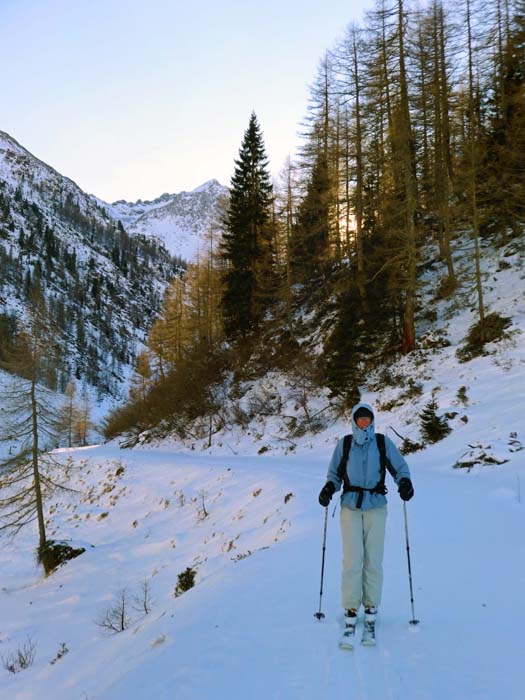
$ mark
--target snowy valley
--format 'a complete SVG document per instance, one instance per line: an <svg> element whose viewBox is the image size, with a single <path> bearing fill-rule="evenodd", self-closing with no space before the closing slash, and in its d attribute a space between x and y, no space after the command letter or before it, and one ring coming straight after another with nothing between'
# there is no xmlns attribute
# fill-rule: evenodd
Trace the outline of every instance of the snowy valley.
<svg viewBox="0 0 525 700"><path fill-rule="evenodd" d="M213 180L190 193L163 196L154 202L129 204L121 202L110 205L82 191L75 183L35 157L8 134L0 131L0 330L2 342L7 344L14 331L15 319L26 320L35 298L41 294L56 330L55 335L63 360L53 384L60 392L72 378L99 403L107 406L126 395L133 366L159 308L170 280L181 273L182 265L202 248L213 224L217 202L227 190Z"/></svg>
<svg viewBox="0 0 525 700"><path fill-rule="evenodd" d="M520 600L525 581L524 505L525 493L525 436L522 413L525 390L525 313L523 251L519 240L494 251L485 250L483 270L489 308L512 318L505 337L468 362L460 362L456 354L475 315L468 287L454 297L433 303L436 270L430 265L422 281L421 308L436 311L418 339L419 349L368 377L361 396L377 408L377 429L401 444L400 436L420 440L419 413L433 396L452 430L446 438L408 456L416 495L407 507L417 625L412 627L402 503L390 481L384 595L379 618L377 647L344 652L336 647L342 618L339 600L340 544L338 513L329 519L322 623L313 618L318 609L323 517L317 498L336 439L348 431L348 418L328 419L322 431L297 437L294 448L280 436L286 434L283 420L255 416L250 424L212 436L214 441L170 438L125 450L115 443L56 453L66 467L66 484L76 491L58 495L46 505L49 533L82 544L87 551L46 579L31 561L36 535L29 529L1 547L0 634L0 694L7 699L116 700L235 698L318 700L323 697L411 700L523 699L521 628L525 622ZM279 375L256 381L246 394L281 391L286 413L302 411ZM26 644L34 648L34 663L18 674L6 671L6 661ZM127 619L124 630L114 634L103 622L125 596ZM182 594L176 588L189 568L195 573L194 586ZM311 398L310 410L322 409L327 399L322 393Z"/></svg>

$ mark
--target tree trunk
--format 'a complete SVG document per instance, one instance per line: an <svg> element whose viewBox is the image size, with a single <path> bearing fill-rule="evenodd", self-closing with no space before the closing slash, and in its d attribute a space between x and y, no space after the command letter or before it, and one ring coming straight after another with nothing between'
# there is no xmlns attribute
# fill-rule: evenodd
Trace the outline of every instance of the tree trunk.
<svg viewBox="0 0 525 700"><path fill-rule="evenodd" d="M415 349L415 299L417 280L417 252L415 219L417 203L417 197L413 158L413 142L411 130L404 50L403 1L398 0L399 73L400 77L400 122L399 127L401 131L399 140L401 164L405 199L405 259L406 269L404 317L402 346L403 352L407 353Z"/></svg>
<svg viewBox="0 0 525 700"><path fill-rule="evenodd" d="M354 90L355 88L355 140L356 162L356 208L355 212L356 218L356 241L357 263L357 283L363 315L367 315L368 309L366 297L364 262L363 235L363 201L364 179L363 152L363 143L361 119L361 108L360 75L357 44L355 32L353 38Z"/></svg>
<svg viewBox="0 0 525 700"><path fill-rule="evenodd" d="M289 334L293 337L292 306L292 296L291 291L292 281L291 258L291 235L293 216L291 173L292 168L291 161L288 159L287 182L286 211L286 308Z"/></svg>
<svg viewBox="0 0 525 700"><path fill-rule="evenodd" d="M340 166L340 112L338 108L336 118L335 145L333 163L334 161L334 181L333 181L335 200L335 227L336 259L339 264L342 258L341 247L340 214L340 198L339 194L340 176L339 170Z"/></svg>
<svg viewBox="0 0 525 700"><path fill-rule="evenodd" d="M479 222L477 200L477 182L476 131L476 119L477 111L474 98L473 61L470 0L466 0L468 51L469 95L469 135L470 173L469 172L472 221L472 235L474 246L476 277L476 284L478 304L481 344L485 342L485 317L481 276L479 240Z"/></svg>
<svg viewBox="0 0 525 700"><path fill-rule="evenodd" d="M42 550L46 543L46 537L41 486L39 468L39 447L38 424L38 408L36 396L36 379L31 379L31 391L30 389L31 403L32 435L32 458L33 474L35 497L39 535L39 549Z"/></svg>
<svg viewBox="0 0 525 700"><path fill-rule="evenodd" d="M441 257L447 263L448 289L454 289L456 281L450 245L450 212L449 197L450 189L448 159L448 92L446 74L443 17L443 8L434 2L433 29L433 65L434 69L433 82L434 104L434 136L435 140L434 153L435 169L434 186L436 198L436 209L438 221L438 233Z"/></svg>

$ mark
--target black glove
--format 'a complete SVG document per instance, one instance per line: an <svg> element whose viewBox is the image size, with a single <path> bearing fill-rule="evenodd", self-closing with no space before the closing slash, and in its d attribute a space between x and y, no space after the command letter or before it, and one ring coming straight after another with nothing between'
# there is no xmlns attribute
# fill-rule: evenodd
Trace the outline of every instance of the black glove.
<svg viewBox="0 0 525 700"><path fill-rule="evenodd" d="M319 502L321 506L326 507L328 506L332 497L335 492L335 486L332 481L328 481L323 487L319 495Z"/></svg>
<svg viewBox="0 0 525 700"><path fill-rule="evenodd" d="M400 496L403 501L409 501L413 497L414 493L414 489L411 481L408 477L404 477L400 479L398 486L398 492Z"/></svg>

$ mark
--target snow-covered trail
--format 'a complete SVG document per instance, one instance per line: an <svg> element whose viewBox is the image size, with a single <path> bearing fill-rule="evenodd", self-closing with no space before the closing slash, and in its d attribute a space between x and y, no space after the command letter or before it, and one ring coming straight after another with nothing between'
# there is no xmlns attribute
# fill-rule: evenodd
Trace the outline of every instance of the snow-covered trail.
<svg viewBox="0 0 525 700"><path fill-rule="evenodd" d="M310 526L301 538L244 563L245 570L228 595L233 605L225 611L200 610L195 621L204 634L193 649L184 650L188 655L183 667L192 675L192 659L198 656L219 662L210 664L209 673L194 684L188 698L208 697L215 691L217 697L249 695L256 698L305 698L336 697L351 685L357 697L418 699L523 698L520 686L522 648L517 630L523 623L523 612L516 608L525 584L524 516L510 474L501 471L438 473L425 471L425 465L414 469L418 495L408 507L414 575L416 614L421 620L419 628L406 624L411 617L402 507L396 493L391 496L387 551L385 559L385 591L377 649L357 648L354 653L340 652L336 646L340 620L339 599L339 538L337 518L330 523L324 597L326 620L319 624L313 617L319 572L322 513L314 498L325 466L321 463L318 470L311 468L311 483L294 487L304 495ZM245 645L248 650L240 657L234 651ZM305 500L313 495L312 505ZM222 634L212 634L222 627Z"/></svg>
<svg viewBox="0 0 525 700"><path fill-rule="evenodd" d="M93 700L196 700L249 697L253 700L318 700L323 697L349 697L358 700L480 700L497 698L523 700L523 683L521 630L525 623L525 613L519 601L525 585L524 505L518 502L516 483L524 462L515 458L511 465L456 472L441 463L446 453L446 440L442 449L413 455L410 459L417 494L408 507L417 628L407 624L411 616L402 503L391 484L385 560L385 581L376 648L358 648L346 653L336 647L342 618L339 600L340 543L338 514L329 518L322 623L313 618L318 607L323 515L316 496L324 481L328 455L281 457L209 457L158 450L121 451L108 447L79 451L75 455L125 463L129 498L95 526L92 517L81 525L81 536L98 542L95 553L80 558L44 582L34 582L28 590L14 586L0 598L0 609L8 636L29 627L44 646L51 614L54 620L53 640L66 639L72 651L54 666L44 661L16 677L0 674L0 697L12 700L72 700L78 697ZM123 633L108 638L93 625L94 609L121 580L138 575L155 563L157 599L152 613ZM237 542L237 553L253 553L234 562L230 556L203 561L203 575L196 587L175 600L170 594L177 572L212 538L211 529L221 527L223 539ZM206 521L184 520L187 509L150 508L170 484L194 490L208 489L210 517ZM9 610L27 610L28 596L35 608L25 626ZM131 519L144 505L138 528L130 528ZM271 539L260 523L268 519L273 526ZM168 538L178 538L178 548L170 553ZM285 507L282 495L295 494ZM210 488L213 483L219 484L221 497ZM254 499L255 485L263 491Z"/></svg>
<svg viewBox="0 0 525 700"><path fill-rule="evenodd" d="M391 496L385 563L385 592L379 628L379 644L375 649L357 647L354 652L341 652L336 645L341 619L339 604L339 537L337 520L330 519L324 598L325 621L320 623L313 618L317 602L323 512L314 501L325 466L320 463L308 480L290 470L290 482L304 500L306 526L300 536L272 550L264 551L238 564L239 575L229 582L223 596L188 596L184 626L176 625L183 643L166 647L157 661L159 669L146 684L159 700L174 696L190 699L251 696L252 700L339 697L351 689L352 697L367 699L461 700L503 697L517 700L524 696L520 685L522 648L517 630L523 623L523 612L515 608L525 584L523 564L525 557L523 537L524 513L510 485L509 475L496 469L480 474L454 473L447 475L416 469L417 496L408 508L414 575L416 614L422 622L415 628L407 623L411 617L402 507L396 493ZM145 673L140 666L104 696L111 700L128 697ZM164 668L173 668L166 677Z"/></svg>

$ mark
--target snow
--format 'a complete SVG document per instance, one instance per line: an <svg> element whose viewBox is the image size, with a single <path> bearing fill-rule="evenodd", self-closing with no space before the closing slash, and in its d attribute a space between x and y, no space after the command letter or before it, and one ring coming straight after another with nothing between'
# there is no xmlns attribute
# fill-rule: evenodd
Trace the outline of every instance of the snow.
<svg viewBox="0 0 525 700"><path fill-rule="evenodd" d="M342 618L339 600L340 541L337 519L329 518L323 601L324 622L312 616L318 610L323 514L317 502L331 452L324 434L304 439L296 454L250 456L253 438L248 436L238 444L239 455L211 454L168 446L123 450L112 444L57 454L74 459L69 481L81 493L58 496L49 531L95 545L45 581L30 560L36 534L28 531L0 550L2 572L0 652L4 655L31 637L38 645L34 666L14 676L1 669L0 694L12 700L88 698L92 700L200 699L239 697L317 700L321 697L398 698L409 700L523 699L521 631L525 622L521 596L525 583L524 505L521 486L525 476L524 428L519 408L524 391L525 359L519 346L465 365L439 364L432 381L451 397L458 383L458 371L469 375L468 423L459 425L442 441L408 457L417 494L407 506L417 627L408 624L411 616L402 504L392 486L390 490L384 593L378 625L378 647L344 652L336 647ZM124 586L132 596L145 578L150 580L154 602L149 616L135 614L130 628L116 635L105 633L95 622ZM490 445L508 460L505 464L453 470L454 462L474 442ZM178 597L172 596L178 575L189 566L197 567L196 587ZM379 413L378 428L385 431L393 417ZM63 641L69 652L50 665ZM199 515L203 493L208 516Z"/></svg>
<svg viewBox="0 0 525 700"><path fill-rule="evenodd" d="M187 261L195 261L199 254L207 249L206 237L211 228L218 229L217 206L220 199L226 197L229 190L213 178L189 192L184 191L177 194L165 194L152 201L139 200L134 203L120 201L109 204L95 198L98 204L104 207L115 220L121 220L130 234L141 234L161 241L170 253Z"/></svg>

